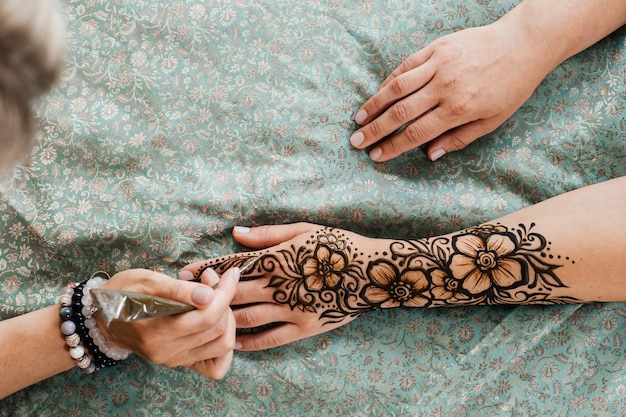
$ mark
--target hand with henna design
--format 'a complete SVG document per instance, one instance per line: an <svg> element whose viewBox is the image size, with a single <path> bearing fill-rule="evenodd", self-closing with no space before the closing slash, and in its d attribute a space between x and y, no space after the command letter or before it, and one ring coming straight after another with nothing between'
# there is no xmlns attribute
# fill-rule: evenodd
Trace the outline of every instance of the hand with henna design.
<svg viewBox="0 0 626 417"><path fill-rule="evenodd" d="M626 270L626 260L621 252L625 242L615 242L616 238L626 236L626 221L621 210L626 204L626 176L567 193L523 209L492 222L441 236L406 240L369 238L336 228L304 223L249 228L235 227L234 236L238 242L252 249L267 248L194 263L184 267L185 274L203 280L215 270L219 274L232 267L241 267L242 274L232 306L238 329L256 329L237 336L238 350L260 350L274 347L319 334L346 324L362 314L378 309L392 308L489 305L553 304L626 300L625 279L620 271Z"/></svg>
<svg viewBox="0 0 626 417"><path fill-rule="evenodd" d="M364 284L362 257L376 241L349 232L306 223L297 224L254 228L235 228L235 235L238 241L251 248L273 247L266 250L251 252L214 260L197 262L187 266L183 270L192 271L198 280L210 266L220 274L230 267L237 266L242 269L240 282L232 304L238 328L254 328L279 323L260 333L238 336L243 350L257 350L277 346L325 332L354 320L358 315L375 307L364 302L359 296L358 291Z"/></svg>

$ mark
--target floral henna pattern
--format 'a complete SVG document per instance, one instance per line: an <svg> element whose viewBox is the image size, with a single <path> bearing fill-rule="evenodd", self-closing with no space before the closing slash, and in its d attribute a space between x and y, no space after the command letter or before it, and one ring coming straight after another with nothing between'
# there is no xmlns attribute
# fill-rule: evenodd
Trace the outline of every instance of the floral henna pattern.
<svg viewBox="0 0 626 417"><path fill-rule="evenodd" d="M339 230L329 228L321 230L307 240L306 245L296 250L293 246L288 250L280 250L277 255L269 253L262 256L256 267L265 270L265 264L270 261L281 269L280 274L272 275L268 287L276 289L272 298L278 303L287 304L293 309L297 308L304 311L315 312L321 311L320 317L331 322L338 322L349 316L356 316L368 310L373 310L374 306L362 302L357 296L359 290L368 282L363 273L363 263L353 251L353 246Z"/></svg>
<svg viewBox="0 0 626 417"><path fill-rule="evenodd" d="M427 305L429 300L425 296L425 291L429 288L430 284L425 271L417 269L417 270L410 269L400 272L394 264L384 260L380 260L369 263L366 275L370 278L371 284L366 285L361 293L361 297L382 308L401 307L423 307Z"/></svg>
<svg viewBox="0 0 626 417"><path fill-rule="evenodd" d="M219 260L219 270L223 271L232 266L249 267L242 281L270 276L267 287L274 289L273 298L276 303L288 305L293 309L317 313L328 323L334 323L378 308L411 307L433 307L459 305L532 304L556 304L580 302L574 298L554 296L552 290L566 287L555 272L561 265L553 263L553 259L570 260L549 254L549 242L541 235L532 231L534 224L510 229L499 224L474 227L452 236L393 242L386 253L366 255L357 248L348 235L338 229L323 228L313 234L299 247L293 245L286 249L262 251Z"/></svg>
<svg viewBox="0 0 626 417"><path fill-rule="evenodd" d="M485 225L471 228L451 237L395 242L391 247L392 259L407 270L418 268L423 271L429 284L422 294L427 300L426 307L466 304L470 305L489 304L545 304L574 303L580 301L570 297L557 297L552 294L552 290L566 287L554 271L562 265L550 263L548 259L554 259L554 255L548 255L549 250L548 243L542 235L532 232L533 224L528 227L520 224L518 228L510 230L503 225ZM376 280L372 279L370 285L376 285ZM380 301L375 298L370 298L371 302ZM367 291L363 296L367 298Z"/></svg>

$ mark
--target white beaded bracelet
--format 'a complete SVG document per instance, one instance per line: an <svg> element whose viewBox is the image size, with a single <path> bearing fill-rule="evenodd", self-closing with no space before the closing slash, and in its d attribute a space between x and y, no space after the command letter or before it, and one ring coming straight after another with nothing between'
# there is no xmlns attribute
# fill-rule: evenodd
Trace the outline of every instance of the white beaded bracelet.
<svg viewBox="0 0 626 417"><path fill-rule="evenodd" d="M73 319L74 315L72 307L72 300L74 292L75 284L70 284L62 289L61 293L58 300L60 307L59 315L62 321L61 326L61 331L65 337L66 344L69 348L69 355L74 359L77 366L87 374L94 372L96 370L96 366L86 352L81 342L81 338L76 332L77 327Z"/></svg>
<svg viewBox="0 0 626 417"><path fill-rule="evenodd" d="M60 306L61 330L65 337L66 344L69 348L69 354L81 370L88 374L105 367L113 366L120 360L126 359L131 352L114 345L106 340L97 327L97 323L93 314L98 310L94 307L90 289L100 287L109 277L107 273L97 272L87 280L79 284L73 283L62 289L58 302Z"/></svg>
<svg viewBox="0 0 626 417"><path fill-rule="evenodd" d="M101 333L97 327L97 323L93 315L97 310L93 304L93 299L90 290L93 288L97 288L107 281L101 274L106 274L101 272L93 275L87 282L84 288L81 301L83 306L82 313L85 319L84 322L86 328L90 330L87 332L101 353L115 361L124 360L129 356L131 352L106 341L105 337Z"/></svg>

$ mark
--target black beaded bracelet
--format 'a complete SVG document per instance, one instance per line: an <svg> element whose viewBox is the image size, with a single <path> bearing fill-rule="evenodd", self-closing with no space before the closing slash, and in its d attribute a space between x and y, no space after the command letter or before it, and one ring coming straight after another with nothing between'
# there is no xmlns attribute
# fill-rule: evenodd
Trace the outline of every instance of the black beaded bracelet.
<svg viewBox="0 0 626 417"><path fill-rule="evenodd" d="M87 349L97 370L116 365L117 362L105 356L98 348L89 334L89 330L85 325L85 317L82 312L83 308L82 300L84 287L88 281L84 281L76 288L72 299L73 319L76 326L76 332Z"/></svg>
<svg viewBox="0 0 626 417"><path fill-rule="evenodd" d="M108 279L108 274L101 272L94 274L87 280L79 284L74 290L71 303L72 315L71 319L74 323L76 328L76 333L89 353L95 370L98 370L116 365L119 361L127 358L130 352L112 345L106 341L97 328L95 318L91 317L95 311L89 290L98 286Z"/></svg>

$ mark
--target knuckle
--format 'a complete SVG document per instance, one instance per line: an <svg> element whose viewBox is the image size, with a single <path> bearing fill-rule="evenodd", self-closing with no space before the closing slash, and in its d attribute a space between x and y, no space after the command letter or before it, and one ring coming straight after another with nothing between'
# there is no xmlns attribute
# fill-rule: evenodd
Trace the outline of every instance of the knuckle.
<svg viewBox="0 0 626 417"><path fill-rule="evenodd" d="M389 111L389 115L392 119L396 121L403 122L407 120L408 116L408 110L407 106L403 102L399 102L392 106L390 110Z"/></svg>
<svg viewBox="0 0 626 417"><path fill-rule="evenodd" d="M236 342L234 335L232 336L234 337L224 337L219 340L219 342L218 349L225 354L229 352L234 350Z"/></svg>
<svg viewBox="0 0 626 417"><path fill-rule="evenodd" d="M459 80L457 76L453 74L451 74L443 77L440 82L443 88L447 90L451 90L455 88L458 84Z"/></svg>
<svg viewBox="0 0 626 417"><path fill-rule="evenodd" d="M225 333L228 329L228 317L222 317L222 318L216 321L211 325L210 329L213 334L221 335Z"/></svg>
<svg viewBox="0 0 626 417"><path fill-rule="evenodd" d="M199 326L204 329L209 329L207 330L213 331L220 322L221 316L218 316L210 311L211 310L203 311L202 317L199 320Z"/></svg>
<svg viewBox="0 0 626 417"><path fill-rule="evenodd" d="M414 55L413 55L408 58L402 61L397 70L398 72L403 73L410 70L414 68L415 66L413 62Z"/></svg>
<svg viewBox="0 0 626 417"><path fill-rule="evenodd" d="M256 320L256 316L253 312L248 309L243 309L235 311L235 315L237 326L253 326Z"/></svg>
<svg viewBox="0 0 626 417"><path fill-rule="evenodd" d="M384 154L386 155L393 156L398 156L402 154L405 150L400 147L395 141L387 141L385 144L385 150Z"/></svg>
<svg viewBox="0 0 626 417"><path fill-rule="evenodd" d="M369 100L369 105L370 103L372 107L376 109L380 109L384 107L384 103L383 102L382 103L378 94L374 94Z"/></svg>
<svg viewBox="0 0 626 417"><path fill-rule="evenodd" d="M452 145L454 150L461 150L465 148L468 144L464 139L459 136L455 134L451 137L452 141Z"/></svg>
<svg viewBox="0 0 626 417"><path fill-rule="evenodd" d="M413 123L404 128L404 133L408 141L415 146L420 146L424 141L425 136L426 138L426 133L419 123Z"/></svg>
<svg viewBox="0 0 626 417"><path fill-rule="evenodd" d="M267 334L260 338L258 342L259 342L256 348L260 349L264 349L271 348L279 346L283 344L274 336L270 334Z"/></svg>
<svg viewBox="0 0 626 417"><path fill-rule="evenodd" d="M450 114L457 117L466 115L470 112L471 108L471 100L458 100L451 103L447 106Z"/></svg>
<svg viewBox="0 0 626 417"><path fill-rule="evenodd" d="M396 78L390 83L389 87L392 92L396 95L403 97L411 90L411 86L406 77L401 76Z"/></svg>
<svg viewBox="0 0 626 417"><path fill-rule="evenodd" d="M378 120L375 120L369 124L369 125L365 128L369 130L370 134L371 135L365 134L366 138L369 136L376 138L383 136L383 130Z"/></svg>
<svg viewBox="0 0 626 417"><path fill-rule="evenodd" d="M177 280L173 281L171 286L169 290L170 296L168 297L172 300L181 301L186 301L186 296L185 285L182 285L184 281L175 281Z"/></svg>

